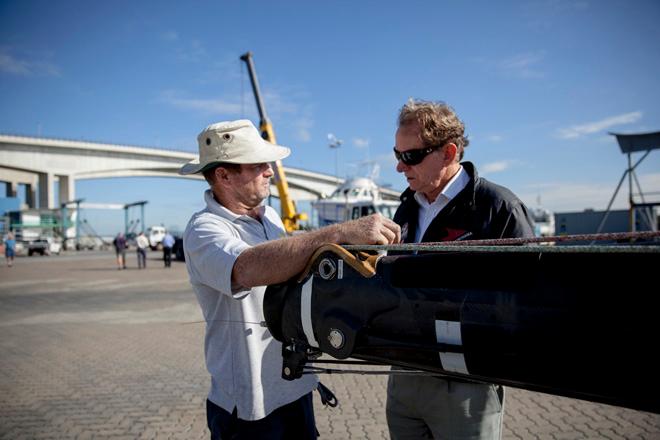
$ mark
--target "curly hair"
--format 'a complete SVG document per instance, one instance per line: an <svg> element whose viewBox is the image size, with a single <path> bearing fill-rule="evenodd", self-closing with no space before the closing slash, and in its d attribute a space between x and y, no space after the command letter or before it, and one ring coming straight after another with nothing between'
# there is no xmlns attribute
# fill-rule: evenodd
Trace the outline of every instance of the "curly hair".
<svg viewBox="0 0 660 440"><path fill-rule="evenodd" d="M469 144L468 138L464 135L465 129L464 123L460 120L455 112L450 106L443 102L439 101L435 102L431 101L415 100L410 98L406 104L401 108L398 118L398 126L400 127L409 125L414 123L418 123L420 128L420 135L422 140L426 146L437 146L452 142L457 146L459 162L463 158L464 150Z"/></svg>

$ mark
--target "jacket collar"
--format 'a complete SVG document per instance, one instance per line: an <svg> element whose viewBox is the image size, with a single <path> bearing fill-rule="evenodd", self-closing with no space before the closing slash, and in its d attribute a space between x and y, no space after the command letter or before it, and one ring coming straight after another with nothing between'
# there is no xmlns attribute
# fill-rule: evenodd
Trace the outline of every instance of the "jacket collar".
<svg viewBox="0 0 660 440"><path fill-rule="evenodd" d="M462 198L469 193L471 204L474 204L474 200L476 189L479 183L479 177L476 168L473 163L467 161L461 162L462 168L466 171L470 178L470 179L465 188L454 198ZM415 192L408 187L401 195L400 198L401 202L406 205L411 203L415 206L415 200L414 196Z"/></svg>

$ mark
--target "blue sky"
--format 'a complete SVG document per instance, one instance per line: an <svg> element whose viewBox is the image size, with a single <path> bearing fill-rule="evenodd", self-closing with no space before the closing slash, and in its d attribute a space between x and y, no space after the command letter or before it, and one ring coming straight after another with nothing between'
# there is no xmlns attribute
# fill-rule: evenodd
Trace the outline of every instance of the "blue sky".
<svg viewBox="0 0 660 440"><path fill-rule="evenodd" d="M336 153L328 147L328 132L345 141L337 153L341 177L365 173L364 161L380 164L379 183L404 190L405 180L395 172L392 154L397 111L409 97L447 101L465 122L471 143L464 158L474 162L482 175L513 190L529 205L541 204L558 212L605 208L625 168L627 160L608 131L628 133L660 131L660 5L659 1L410 1L258 2L0 1L0 132L196 151L195 136L209 123L245 117L259 122L247 73L238 56L252 50L266 106L279 142L294 149L286 165L334 174ZM204 184L174 179L128 178L77 182L76 195L90 202L126 203L147 199L147 222L182 228L192 212L201 208ZM636 171L644 192L660 192L660 152L653 152ZM124 220L120 213L88 213L102 233L113 233ZM626 207L625 190L614 206Z"/></svg>

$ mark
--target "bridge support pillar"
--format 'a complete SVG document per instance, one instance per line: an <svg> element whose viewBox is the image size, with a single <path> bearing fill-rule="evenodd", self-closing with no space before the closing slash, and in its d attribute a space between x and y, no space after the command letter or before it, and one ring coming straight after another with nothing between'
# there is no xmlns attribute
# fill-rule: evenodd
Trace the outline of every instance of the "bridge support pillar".
<svg viewBox="0 0 660 440"><path fill-rule="evenodd" d="M51 173L39 173L38 177L39 193L39 208L44 209L50 209L54 208L54 175Z"/></svg>
<svg viewBox="0 0 660 440"><path fill-rule="evenodd" d="M29 209L33 209L37 208L36 201L37 203L37 190L36 192L37 186L34 184L26 184L26 190L25 195L26 193L26 198L25 203Z"/></svg>
<svg viewBox="0 0 660 440"><path fill-rule="evenodd" d="M6 182L7 186L6 187L6 197L10 198L11 197L17 197L18 193L18 182L12 181Z"/></svg>
<svg viewBox="0 0 660 440"><path fill-rule="evenodd" d="M0 181L7 183L6 192L6 197L16 197L23 198L23 194L21 185L25 185L25 194L23 202L30 208L36 208L36 191L38 179L38 173L15 169L5 168L0 165Z"/></svg>
<svg viewBox="0 0 660 440"><path fill-rule="evenodd" d="M64 176L60 175L62 176L58 176L59 180L59 202L60 204L72 201L75 199L75 180L73 176L69 175Z"/></svg>

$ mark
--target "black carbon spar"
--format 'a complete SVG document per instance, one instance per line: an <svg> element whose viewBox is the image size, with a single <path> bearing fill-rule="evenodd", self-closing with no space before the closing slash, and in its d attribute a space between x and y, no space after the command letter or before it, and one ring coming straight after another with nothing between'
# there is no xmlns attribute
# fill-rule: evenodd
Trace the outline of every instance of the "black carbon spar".
<svg viewBox="0 0 660 440"><path fill-rule="evenodd" d="M351 254L339 246L329 245L317 252L302 279L268 287L264 303L267 326L274 337L283 343L283 378L293 380L303 374L306 363L323 352L339 359L353 358L435 373L439 375L487 382L660 413L660 362L657 355L660 312L656 274L660 268L660 250L631 247L604 253L602 247L568 249L557 246L519 246L515 252L449 251L379 258L371 257L372 269L362 254Z"/></svg>

